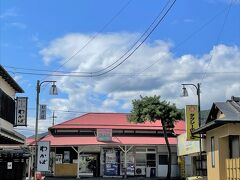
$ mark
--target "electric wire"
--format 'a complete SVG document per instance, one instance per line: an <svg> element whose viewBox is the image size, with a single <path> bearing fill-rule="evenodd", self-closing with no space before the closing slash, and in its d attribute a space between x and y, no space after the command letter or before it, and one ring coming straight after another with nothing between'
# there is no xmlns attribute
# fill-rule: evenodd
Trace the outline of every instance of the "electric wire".
<svg viewBox="0 0 240 180"><path fill-rule="evenodd" d="M14 71L16 72L11 71L12 73L21 74L44 76L58 76L83 77L88 77L90 76L83 75L79 75L77 74L85 73L89 73L91 72L87 72L71 71L73 72L61 71L43 70L26 68L22 68L10 66L5 66L5 67L13 69L18 69L27 70L47 72L67 73L69 74L54 74L38 73L26 72L18 71ZM202 30L208 25L216 19L216 18L230 8L226 7L218 12L208 20L204 23L197 29L194 31L184 39L177 44L174 49L175 52L178 48L179 48L185 43L193 37ZM142 70L137 73L138 74L140 75L140 73L144 72L149 69L161 60L162 59L159 59L157 60ZM208 74L225 73L229 74L240 73L238 72L205 72ZM203 72L201 72L197 72L193 74L199 74ZM134 73L130 73L129 76L134 75ZM115 74L110 74L112 75L116 75L117 73ZM127 76L129 75L127 74L126 74ZM192 74L194 73L189 73ZM70 75L73 74L75 75Z"/></svg>
<svg viewBox="0 0 240 180"><path fill-rule="evenodd" d="M17 71L7 71L13 74L18 74L29 75L40 76L49 75L57 77L88 77L89 79L89 76L83 75L65 74L54 74L36 73L32 73ZM169 73L165 72L161 73L163 75L168 75L175 74L182 75L187 74L194 75L209 74L226 74L233 75L240 74L240 72L232 71L234 72L230 72L224 71L226 72L167 72ZM106 77L111 76L109 77L116 76L130 77L135 76L141 76L152 77L157 75L151 74L141 74L153 66L154 64L151 64L151 65L142 70L137 73L112 73L105 76L103 77ZM156 65L157 61L155 61L155 63Z"/></svg>
<svg viewBox="0 0 240 180"><path fill-rule="evenodd" d="M164 6L160 12L153 21L148 27L137 40L137 42L136 40L134 44L133 42L133 45L122 55L115 61L111 64L104 68L100 70L92 72L93 73L99 73L105 70L106 70L111 67L118 62L132 50L140 41L146 34L161 16L162 13L169 4L171 0L168 0L168 1Z"/></svg>
<svg viewBox="0 0 240 180"><path fill-rule="evenodd" d="M94 35L78 50L71 56L64 61L56 70L58 70L66 64L82 51L95 39L96 39L99 34L100 33L104 31L120 14L126 9L131 2L133 0L130 0L125 4L123 6L111 19ZM46 76L45 78L41 79L43 80L47 78ZM89 73L87 72L82 72L85 73Z"/></svg>
<svg viewBox="0 0 240 180"><path fill-rule="evenodd" d="M228 10L225 15L222 26L221 27L217 37L216 44L218 44L220 40L220 38L223 32L226 22L230 12L231 8L233 4L233 1L235 0L231 0L231 3L229 5ZM213 57L213 52L210 56L210 58L206 68L206 70L202 77L200 85L202 82L203 82L206 76L207 69L208 69L212 61Z"/></svg>
<svg viewBox="0 0 240 180"><path fill-rule="evenodd" d="M112 71L118 67L122 64L134 54L137 49L139 49L139 48L147 39L153 32L162 21L166 16L173 6L175 4L176 0L173 1L173 2L164 14L153 28L150 32L137 47L125 58L118 64L112 68L102 73L95 75L92 76L95 77L101 76L108 73Z"/></svg>
<svg viewBox="0 0 240 180"><path fill-rule="evenodd" d="M174 0L170 6L169 7L169 2L170 4L171 0L169 0L163 8L159 14L150 25L147 29L133 45L129 50L125 52L122 56L110 65L105 68L101 70L91 72L87 72L90 74L88 75L84 75L81 77L96 77L101 76L108 73L112 71L118 67L122 64L133 55L148 38L154 31L163 20L166 16L173 6L175 4L176 0ZM126 54L127 56L122 61L113 67L112 66L121 60ZM165 13L163 15L161 18L162 11L163 12ZM128 56L127 54L131 51L131 52ZM165 12L163 11L166 9L167 7L167 9ZM147 34L147 33L150 29L150 32ZM143 37L143 39L140 43L140 41ZM104 72L101 72L105 70L108 70ZM154 25L155 21L157 23ZM107 69L111 67L113 68L109 69ZM159 19L158 21L156 20ZM145 36L146 34L146 37L143 36ZM153 29L152 27L153 25Z"/></svg>

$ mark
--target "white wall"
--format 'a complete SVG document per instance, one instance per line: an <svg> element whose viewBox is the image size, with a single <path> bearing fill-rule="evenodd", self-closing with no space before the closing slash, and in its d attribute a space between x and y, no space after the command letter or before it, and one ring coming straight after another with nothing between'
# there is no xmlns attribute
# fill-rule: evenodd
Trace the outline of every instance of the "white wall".
<svg viewBox="0 0 240 180"><path fill-rule="evenodd" d="M14 89L1 77L0 78L0 88L8 95L12 98L14 99L15 97L15 93L16 93Z"/></svg>
<svg viewBox="0 0 240 180"><path fill-rule="evenodd" d="M160 153L167 153L168 152L167 147L166 145L158 145L157 148L157 152ZM171 149L172 154L173 153L177 153L177 145L170 145Z"/></svg>
<svg viewBox="0 0 240 180"><path fill-rule="evenodd" d="M157 177L166 177L167 173L167 169L168 169L167 165L158 165L157 170ZM171 177L178 177L179 175L179 170L178 165L171 165Z"/></svg>

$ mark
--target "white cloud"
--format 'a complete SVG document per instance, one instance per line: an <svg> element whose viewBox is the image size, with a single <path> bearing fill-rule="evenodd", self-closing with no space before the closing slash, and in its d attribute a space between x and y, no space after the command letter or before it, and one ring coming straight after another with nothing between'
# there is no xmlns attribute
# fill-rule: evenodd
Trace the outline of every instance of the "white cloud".
<svg viewBox="0 0 240 180"><path fill-rule="evenodd" d="M0 19L11 17L15 17L18 16L17 11L16 13L16 8L11 8L6 10L0 14Z"/></svg>
<svg viewBox="0 0 240 180"><path fill-rule="evenodd" d="M13 23L9 23L8 25L16 28L22 29L26 29L27 27L24 23L18 22L11 22Z"/></svg>
<svg viewBox="0 0 240 180"><path fill-rule="evenodd" d="M213 101L224 101L233 95L238 96L240 95L239 69L240 65L240 48L236 46L228 46L221 44L214 46L210 52L202 55L187 54L177 57L172 53L173 44L169 42L159 40L151 43L144 43L142 47L131 57L116 70L105 76L94 78L70 77L61 77L57 80L61 87L61 93L66 94L66 97L51 100L50 104L53 109L71 109L88 112L109 111L125 111L131 107L131 100L140 96L138 95L159 95L163 98L177 104L181 108L188 103L192 104L197 102L196 90L188 86L189 97L185 98L180 97L181 91L181 83L196 83L201 82L201 104L203 109L210 108ZM131 44L138 36L138 34L122 33L111 33L107 34L101 34L81 52L64 65L64 70L71 71L95 71L103 68L109 65L122 55ZM48 64L58 60L59 65L70 57L88 41L91 35L87 34L70 34L52 41L48 46L41 50L41 54L45 63ZM151 64L155 64L140 75L135 74L140 72ZM202 82L203 72L207 73Z"/></svg>

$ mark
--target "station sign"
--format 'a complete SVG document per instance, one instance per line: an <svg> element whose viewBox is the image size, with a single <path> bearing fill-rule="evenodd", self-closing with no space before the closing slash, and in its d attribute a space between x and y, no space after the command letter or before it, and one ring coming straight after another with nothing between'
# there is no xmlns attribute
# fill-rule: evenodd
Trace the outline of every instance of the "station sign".
<svg viewBox="0 0 240 180"><path fill-rule="evenodd" d="M112 129L97 129L97 141L101 141L106 142L112 141Z"/></svg>

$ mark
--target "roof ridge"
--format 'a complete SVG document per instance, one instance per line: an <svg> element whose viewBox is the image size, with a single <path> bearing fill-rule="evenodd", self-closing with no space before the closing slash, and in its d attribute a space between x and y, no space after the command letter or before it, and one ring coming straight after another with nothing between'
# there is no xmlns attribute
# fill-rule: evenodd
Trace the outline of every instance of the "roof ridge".
<svg viewBox="0 0 240 180"><path fill-rule="evenodd" d="M228 101L235 110L239 113L240 113L240 107L237 102L233 101Z"/></svg>
<svg viewBox="0 0 240 180"><path fill-rule="evenodd" d="M130 113L125 113L121 112L123 113L119 112L89 112L87 113L86 113L77 117L67 120L63 122L50 127L51 128L55 127L56 126L61 125L76 119L79 118L89 115L94 114L125 114L126 115Z"/></svg>
<svg viewBox="0 0 240 180"><path fill-rule="evenodd" d="M81 115L77 117L70 119L60 123L50 127L48 128L52 128L56 126L64 124L68 122L76 119L84 116L90 113L86 113L86 114Z"/></svg>

